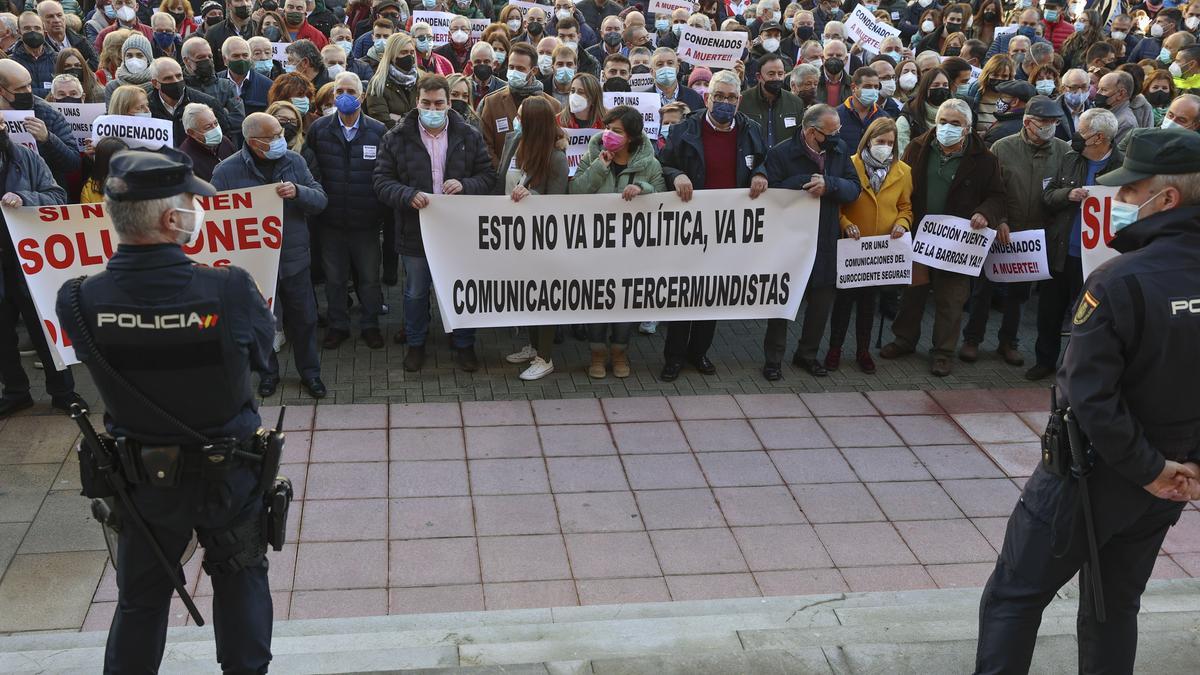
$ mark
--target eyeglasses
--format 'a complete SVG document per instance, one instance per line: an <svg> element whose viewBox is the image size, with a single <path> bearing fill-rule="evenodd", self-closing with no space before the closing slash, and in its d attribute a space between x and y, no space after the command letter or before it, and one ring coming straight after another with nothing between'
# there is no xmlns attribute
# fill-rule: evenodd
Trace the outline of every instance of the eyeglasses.
<svg viewBox="0 0 1200 675"><path fill-rule="evenodd" d="M717 102L728 103L737 103L740 98L740 94L733 94L725 95L713 93L709 93L709 97Z"/></svg>

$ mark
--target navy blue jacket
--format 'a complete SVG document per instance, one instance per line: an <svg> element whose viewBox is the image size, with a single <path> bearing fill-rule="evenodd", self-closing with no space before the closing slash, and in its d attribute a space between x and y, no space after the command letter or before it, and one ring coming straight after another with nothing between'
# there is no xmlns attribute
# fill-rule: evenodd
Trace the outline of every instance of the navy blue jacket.
<svg viewBox="0 0 1200 675"><path fill-rule="evenodd" d="M11 58L25 68L30 73L33 95L40 97L48 96L50 90L49 86L55 76L54 69L58 53L48 44L44 45L41 57L36 59L30 55L22 41L18 41L11 48L9 54Z"/></svg>
<svg viewBox="0 0 1200 675"><path fill-rule="evenodd" d="M264 112L268 106L268 92L273 83L271 79L255 70L251 69L243 83L240 96L244 109L245 116L255 112ZM229 79L228 69L218 73L218 78Z"/></svg>
<svg viewBox="0 0 1200 675"><path fill-rule="evenodd" d="M850 153L855 153L862 138L870 124L876 120L889 117L885 109L877 104L872 107L865 119L861 118L849 98L836 108L841 121L841 128L840 137Z"/></svg>
<svg viewBox="0 0 1200 675"><path fill-rule="evenodd" d="M708 110L699 110L688 115L679 123L672 127L666 145L660 150L659 159L665 181L669 189L674 189L674 181L680 175L687 175L695 189L705 189L705 155L701 132ZM737 136L737 188L748 188L754 173L761 165L767 154L767 149L758 123L738 111L734 123Z"/></svg>
<svg viewBox="0 0 1200 675"><path fill-rule="evenodd" d="M997 53L1009 54L1009 42L1013 36L1021 33L1018 31L996 37L986 53L984 63ZM1053 45L1052 42L1041 37L1035 35L1030 38L1031 43L1042 42ZM1157 49L1154 54L1157 56Z"/></svg>
<svg viewBox="0 0 1200 675"><path fill-rule="evenodd" d="M317 222L324 227L349 230L377 230L385 209L375 195L372 180L377 155L387 129L382 123L368 116L360 109L357 133L351 142L346 140L339 114L324 116L313 122L305 139L306 146L314 150L328 201L326 208L317 218Z"/></svg>
<svg viewBox="0 0 1200 675"><path fill-rule="evenodd" d="M38 143L38 152L45 160L56 180L62 185L66 174L79 170L82 164L79 146L71 132L70 125L60 113L43 100L35 96L33 106L34 115L47 126L47 139Z"/></svg>
<svg viewBox="0 0 1200 675"><path fill-rule="evenodd" d="M677 85L675 101L683 103L688 106L689 110L693 112L699 110L706 108L703 97L695 90L683 85L681 80ZM656 87L655 91L659 91Z"/></svg>
<svg viewBox="0 0 1200 675"><path fill-rule="evenodd" d="M1162 43L1160 39L1149 36L1146 36L1140 40L1132 50L1127 52L1126 63L1136 64L1143 59L1150 59L1157 62L1162 49Z"/></svg>

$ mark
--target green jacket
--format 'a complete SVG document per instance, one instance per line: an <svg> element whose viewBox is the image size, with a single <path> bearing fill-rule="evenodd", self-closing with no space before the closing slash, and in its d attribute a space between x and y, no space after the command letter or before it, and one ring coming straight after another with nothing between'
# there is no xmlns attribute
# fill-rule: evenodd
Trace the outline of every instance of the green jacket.
<svg viewBox="0 0 1200 675"><path fill-rule="evenodd" d="M745 90L738 110L759 124L762 131L764 141L769 148L791 138L800 128L805 105L801 99L784 88L777 99L772 110L762 93L758 86Z"/></svg>
<svg viewBox="0 0 1200 675"><path fill-rule="evenodd" d="M592 137L587 151L581 159L569 187L569 194L590 194L621 193L630 183L640 187L643 194L666 191L661 166L654 154L655 143L643 134L641 146L631 158L628 164L618 177L614 177L613 172L598 159L602 148L602 132Z"/></svg>
<svg viewBox="0 0 1200 675"><path fill-rule="evenodd" d="M1044 207L1042 196L1045 188L1054 178L1070 146L1067 142L1053 137L1045 145L1037 146L1027 142L1023 131L1001 139L992 145L991 150L998 160L1005 189L1007 210L1006 221L1012 231L1045 229L1052 223L1053 217Z"/></svg>

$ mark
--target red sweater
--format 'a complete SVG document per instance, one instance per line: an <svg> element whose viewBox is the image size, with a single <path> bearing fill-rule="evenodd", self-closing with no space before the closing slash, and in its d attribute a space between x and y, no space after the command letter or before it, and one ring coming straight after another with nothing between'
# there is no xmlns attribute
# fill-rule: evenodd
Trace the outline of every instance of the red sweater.
<svg viewBox="0 0 1200 675"><path fill-rule="evenodd" d="M705 158L705 178L704 189L728 189L737 187L737 134L735 129L720 131L713 128L706 116L701 125L701 137Z"/></svg>

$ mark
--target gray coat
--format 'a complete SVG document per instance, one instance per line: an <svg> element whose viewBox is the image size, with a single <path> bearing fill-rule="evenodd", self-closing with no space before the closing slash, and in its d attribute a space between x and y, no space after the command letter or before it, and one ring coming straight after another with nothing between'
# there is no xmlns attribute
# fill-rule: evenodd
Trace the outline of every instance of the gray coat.
<svg viewBox="0 0 1200 675"><path fill-rule="evenodd" d="M229 122L229 134L236 144L240 144L242 122L246 115L243 103L233 82L227 78L215 77L208 80L201 80L193 76L188 76L185 80L187 86L202 92L216 99Z"/></svg>
<svg viewBox="0 0 1200 675"><path fill-rule="evenodd" d="M567 194L569 177L569 171L564 151L554 147L551 157L549 174L539 184L527 184L526 188L533 194L548 195ZM506 143L497 172L497 178L493 194L502 195L506 194L506 176L508 168L515 158L517 146L515 134L510 134Z"/></svg>
<svg viewBox="0 0 1200 675"><path fill-rule="evenodd" d="M46 162L41 156L22 146L14 143L9 143L9 154L2 161L8 164L5 184L1 186L3 193L12 192L20 196L24 206L62 205L66 203L66 191L56 183Z"/></svg>

